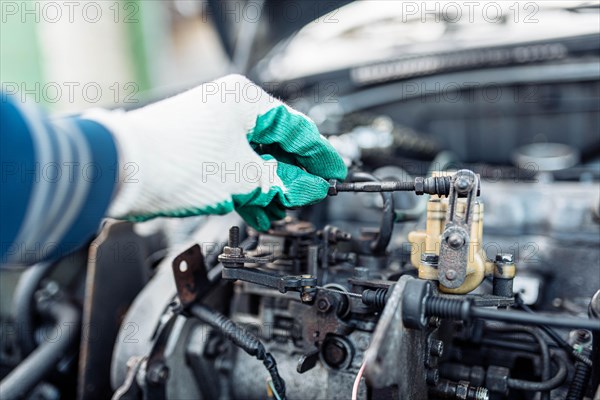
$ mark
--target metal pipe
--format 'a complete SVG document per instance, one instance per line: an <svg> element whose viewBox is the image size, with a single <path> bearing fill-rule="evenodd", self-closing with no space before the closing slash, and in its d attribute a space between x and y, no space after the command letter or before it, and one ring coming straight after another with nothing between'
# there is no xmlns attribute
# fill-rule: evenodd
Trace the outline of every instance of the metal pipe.
<svg viewBox="0 0 600 400"><path fill-rule="evenodd" d="M79 340L80 318L80 312L76 307L65 301L49 301L38 305L39 312L55 320L55 326L60 335L56 340L46 341L41 344L0 382L0 399L5 400L18 399L25 395L32 389L47 375L55 368L56 364L65 354L71 346Z"/></svg>

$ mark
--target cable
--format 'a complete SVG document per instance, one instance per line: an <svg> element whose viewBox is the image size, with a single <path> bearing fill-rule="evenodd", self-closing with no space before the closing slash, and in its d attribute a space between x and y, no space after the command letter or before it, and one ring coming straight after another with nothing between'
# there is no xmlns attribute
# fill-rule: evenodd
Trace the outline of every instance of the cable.
<svg viewBox="0 0 600 400"><path fill-rule="evenodd" d="M578 360L590 367L592 367L592 360L580 353L576 350L566 341L553 329L546 325L540 325L540 328L553 340L569 354ZM516 298L516 302L517 306L526 312L532 314L536 314L528 305L524 304L519 294L517 294Z"/></svg>
<svg viewBox="0 0 600 400"><path fill-rule="evenodd" d="M540 350L532 343L519 343L505 340L488 338L483 338L480 342L481 344L496 347L504 348L512 350L522 351L527 352L536 353Z"/></svg>
<svg viewBox="0 0 600 400"><path fill-rule="evenodd" d="M471 307L471 317L478 318L487 319L521 324L526 325L544 325L561 327L565 328L582 329L600 331L600 321L596 320L579 318L560 318L552 317L536 314L531 314L523 312L514 312L478 307Z"/></svg>
<svg viewBox="0 0 600 400"><path fill-rule="evenodd" d="M469 299L462 300L458 299L453 299L440 296L433 296L427 295L422 302L414 302L417 308L416 312L424 312L425 316L430 316L467 321L474 318L486 319L523 325L541 325L556 326L564 328L584 329L594 331L600 331L600 320L579 318L560 318L522 312L516 311L508 311L475 306L473 305L473 301ZM431 285L428 281L415 280L411 285ZM410 312L403 308L404 318Z"/></svg>
<svg viewBox="0 0 600 400"><path fill-rule="evenodd" d="M285 383L279 374L276 362L273 356L267 352L264 346L258 338L237 325L224 315L202 304L196 304L191 307L190 312L193 316L204 322L217 330L248 354L262 361L270 375L276 392L281 400L285 400Z"/></svg>
<svg viewBox="0 0 600 400"><path fill-rule="evenodd" d="M558 363L558 370L552 378L541 382L536 382L511 378L508 378L508 386L512 389L528 391L546 391L554 389L562 385L567 376L567 368L566 364L562 358L553 355L553 359Z"/></svg>
<svg viewBox="0 0 600 400"><path fill-rule="evenodd" d="M592 367L587 365L582 362L575 362L575 371L571 380L567 394L565 400L583 400L587 387L589 383L592 371ZM584 349L585 354L589 354L590 350L588 349Z"/></svg>
<svg viewBox="0 0 600 400"><path fill-rule="evenodd" d="M367 361L363 362L358 372L353 385L352 394L352 400L357 400L358 396L358 392L360 384L360 382L366 366L366 362Z"/></svg>
<svg viewBox="0 0 600 400"><path fill-rule="evenodd" d="M268 381L268 384L271 391L276 399L277 400L282 400L281 398L275 389L274 384L273 386L273 382L270 378Z"/></svg>
<svg viewBox="0 0 600 400"><path fill-rule="evenodd" d="M360 298L362 298L362 294L355 293L346 291L339 290L321 286L316 286L317 289L327 291L344 295L351 297Z"/></svg>
<svg viewBox="0 0 600 400"><path fill-rule="evenodd" d="M551 372L550 357L550 353L549 348L540 331L532 328L524 327L498 326L486 325L487 330L498 332L522 332L528 334L536 340L539 346L542 362L542 381L547 381L550 377ZM549 400L549 393L545 390L541 395L542 400Z"/></svg>

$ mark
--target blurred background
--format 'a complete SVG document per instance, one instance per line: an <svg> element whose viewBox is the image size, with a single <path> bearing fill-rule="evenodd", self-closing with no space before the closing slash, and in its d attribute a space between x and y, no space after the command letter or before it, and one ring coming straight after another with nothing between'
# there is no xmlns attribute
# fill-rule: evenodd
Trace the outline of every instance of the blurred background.
<svg viewBox="0 0 600 400"><path fill-rule="evenodd" d="M0 80L5 84L17 83L21 92L35 91L41 103L56 111L79 111L91 106L112 106L129 101L152 98L155 90L192 86L223 74L229 66L211 20L205 15L207 3L200 1L117 1L40 2L35 1L17 2L3 2L2 11ZM85 84L89 84L89 95L84 96L81 92ZM74 95L69 99L69 87L73 88ZM56 99L58 89L64 94ZM98 86L101 93L96 95Z"/></svg>

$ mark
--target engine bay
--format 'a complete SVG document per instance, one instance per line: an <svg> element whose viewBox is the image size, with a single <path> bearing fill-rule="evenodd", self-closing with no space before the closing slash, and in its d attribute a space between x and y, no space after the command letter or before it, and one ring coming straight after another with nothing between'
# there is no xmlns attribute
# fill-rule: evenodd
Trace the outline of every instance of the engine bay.
<svg viewBox="0 0 600 400"><path fill-rule="evenodd" d="M325 399L600 400L600 94L598 33L569 32L554 36L492 41L487 33L477 43L449 48L448 43L464 37L449 29L450 38L421 46L406 45L398 55L328 70L273 72L272 65L294 65L293 51L304 36L300 34L270 51L249 73L264 88L312 118L346 162L350 171L346 181L329 181L329 196L318 204L291 210L265 233L253 230L236 214L134 223L108 219L90 245L67 257L26 270L1 270L0 378L19 376L19 398L52 399ZM28 354L47 351L45 374L27 363Z"/></svg>

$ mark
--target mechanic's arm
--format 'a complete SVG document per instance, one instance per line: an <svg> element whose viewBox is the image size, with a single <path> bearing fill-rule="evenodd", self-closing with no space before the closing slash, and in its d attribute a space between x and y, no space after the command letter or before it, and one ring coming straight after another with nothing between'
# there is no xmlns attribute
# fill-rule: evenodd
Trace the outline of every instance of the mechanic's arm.
<svg viewBox="0 0 600 400"><path fill-rule="evenodd" d="M312 204L325 198L328 188L327 179L344 179L347 171L343 161L310 120L272 97L242 76L231 75L132 112L93 110L74 118L48 119L37 110L6 98L1 101L2 172L0 264L30 264L40 260L60 257L82 245L94 235L103 216L140 221L158 216L179 217L206 214L223 214L235 210L252 226L260 230L267 230L271 221L284 217L286 208Z"/></svg>

